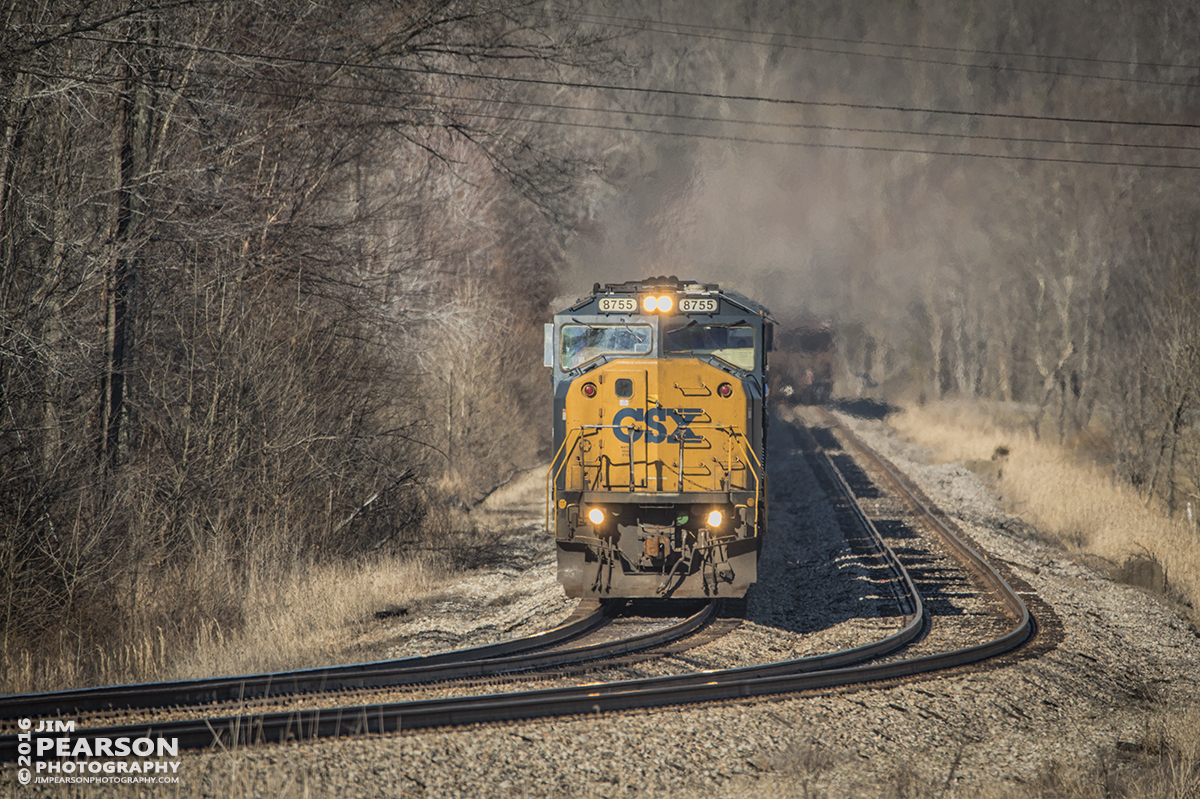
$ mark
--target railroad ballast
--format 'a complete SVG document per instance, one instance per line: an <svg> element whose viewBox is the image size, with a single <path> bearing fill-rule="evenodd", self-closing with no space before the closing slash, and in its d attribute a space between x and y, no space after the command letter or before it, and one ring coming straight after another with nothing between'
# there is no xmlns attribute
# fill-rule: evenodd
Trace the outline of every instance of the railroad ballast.
<svg viewBox="0 0 1200 799"><path fill-rule="evenodd" d="M767 352L771 349L773 322L766 308L739 293L672 276L593 287L592 292L556 315L545 331L545 363L553 372L555 454L548 477L547 523L556 538L559 578L570 597L741 597L756 578L757 560L766 526L767 477L765 468Z"/></svg>

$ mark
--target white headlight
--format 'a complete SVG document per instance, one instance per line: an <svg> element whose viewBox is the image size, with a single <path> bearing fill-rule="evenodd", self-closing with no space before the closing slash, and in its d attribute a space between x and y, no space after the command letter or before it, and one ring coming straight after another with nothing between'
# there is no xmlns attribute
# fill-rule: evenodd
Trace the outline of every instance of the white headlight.
<svg viewBox="0 0 1200 799"><path fill-rule="evenodd" d="M592 508L588 513L588 520L594 525L600 525L604 520L604 514L602 510L598 508Z"/></svg>
<svg viewBox="0 0 1200 799"><path fill-rule="evenodd" d="M707 521L709 527L720 527L724 520L722 513L718 510L713 510L708 514Z"/></svg>

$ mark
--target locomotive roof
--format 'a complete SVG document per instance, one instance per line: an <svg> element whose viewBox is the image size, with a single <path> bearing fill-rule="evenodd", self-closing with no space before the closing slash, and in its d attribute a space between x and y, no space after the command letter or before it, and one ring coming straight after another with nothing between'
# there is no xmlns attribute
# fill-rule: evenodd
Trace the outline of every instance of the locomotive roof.
<svg viewBox="0 0 1200 799"><path fill-rule="evenodd" d="M669 290L690 295L716 295L724 297L743 307L747 311L770 318L770 312L766 307L738 292L730 290L723 290L717 283L704 283L694 280L682 280L673 275L667 276L650 277L640 280L604 284L594 283L591 296L580 298L574 307L590 301L597 295L630 294L659 290Z"/></svg>

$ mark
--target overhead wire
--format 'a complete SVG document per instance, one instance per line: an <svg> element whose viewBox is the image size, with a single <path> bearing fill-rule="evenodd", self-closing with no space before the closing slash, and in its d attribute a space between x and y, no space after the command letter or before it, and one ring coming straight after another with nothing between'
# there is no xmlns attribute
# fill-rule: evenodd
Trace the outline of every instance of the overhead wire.
<svg viewBox="0 0 1200 799"><path fill-rule="evenodd" d="M1200 88L1200 84L1194 81L1182 82L1178 81L1130 76L1119 76L1057 71L1046 69L1008 65L946 60L913 56L839 49L821 46L767 42L760 40L674 30L660 25L673 25L677 23L658 23L644 20L642 24L600 23L608 27L631 30L656 32L722 42L753 44L779 47L817 53L857 57L904 61L904 62L1051 76L1188 88ZM795 35L755 32L754 35L788 38ZM900 45L887 45L871 43L875 46L903 47ZM593 15L580 14L578 18L587 19Z"/></svg>
<svg viewBox="0 0 1200 799"><path fill-rule="evenodd" d="M601 83L473 73L429 67L408 67L392 64L372 64L247 52L190 44L134 41L130 39L90 36L82 38L113 44L135 44L170 50L188 50L261 62L385 71L439 76L465 80L494 81L550 87L637 93L653 96L678 96L729 101L746 101L791 106L810 106L1064 123L1099 124L1192 130L1200 128L1200 124L1154 121L1053 116L841 102L817 101ZM256 79L286 83L290 82L302 87L407 94L445 101L485 102L573 112L610 113L685 121L852 133L939 138L958 138L966 142L979 141L1189 151L1200 149L1186 145L1051 139L1032 137L958 134L929 131L775 122L622 109L609 109L504 99L459 98L427 92L376 87L343 87L258 75ZM739 135L725 135L692 131L673 131L627 125L608 125L542 118L507 116L459 110L458 114L472 119L558 125L576 128L671 136L768 145L1051 162L1170 169L1196 169L1200 166L1174 163L1146 163L1005 153L990 153L895 146L785 140ZM258 91L252 92L296 100L315 98ZM384 107L374 102L356 101L352 104ZM352 102L343 99L324 97L323 102Z"/></svg>
<svg viewBox="0 0 1200 799"><path fill-rule="evenodd" d="M1132 66L1128 60L1040 53L981 49L863 39L857 39L778 31L769 31L727 27L669 20L652 20L645 18L598 14L593 12L575 12L575 17L619 21L625 23L640 23L734 33L847 44L863 45L1001 57L1035 58L1044 60L1084 62L1127 67ZM1133 66L1149 68L1200 70L1200 64L1190 64L1155 62L1136 62Z"/></svg>
<svg viewBox="0 0 1200 799"><path fill-rule="evenodd" d="M988 153L889 146L856 145L843 143L787 141L744 136L732 136L691 131L683 132L625 126L606 125L539 118L508 117L470 112L458 112L465 116L500 121L512 121L573 127L578 128L674 136L739 143L841 150L966 157L973 158L1103 166L1169 169L1200 170L1200 164L1154 163L1012 154Z"/></svg>
<svg viewBox="0 0 1200 799"><path fill-rule="evenodd" d="M258 76L257 80L306 88L358 91L395 96L414 97L446 102L475 102L547 110L617 115L691 122L743 125L790 130L808 130L838 133L857 133L922 137L1025 144L1049 144L1071 146L1102 147L1200 152L1200 145L1159 144L1135 142L1071 140L1024 136L1004 136L985 134L950 133L892 128L876 128L797 122L780 122L655 111L644 111L622 108L605 108L504 98L484 98L456 96L414 89L333 85L282 77ZM219 77L219 73L202 70L192 71ZM538 120L523 119L519 121L533 122Z"/></svg>
<svg viewBox="0 0 1200 799"><path fill-rule="evenodd" d="M438 124L411 119L402 120L404 124L466 130L455 122L459 117L494 122L512 122L626 133L633 133L759 145L923 155L956 156L983 159L1140 168L1198 170L1200 164L1161 163L1005 153L986 153L956 150L936 150L924 148L772 139L742 135L730 135L693 131L674 131L628 125L610 125L540 117L525 117L458 109L447 113L447 120ZM329 97L315 97L311 94L289 94L240 87L239 92L281 99L378 108L387 108L376 101ZM553 105L500 100L484 100L417 93L426 98L537 107L560 108ZM1026 141L1085 146L1123 146L1119 143L1097 142L1063 142L1055 140L1016 140L1020 142ZM830 126L785 125L789 127L814 128L823 130L872 133L877 131ZM953 134L931 134L918 131L884 130L879 132L901 135L925 136L934 135L971 139ZM414 112L446 111L419 107L403 109ZM646 116L657 117L664 115L645 111ZM1197 151L1199 147L1177 147L1184 150ZM1008 141L1006 137L977 137ZM746 120L738 124L764 124ZM605 109L614 113L639 113ZM370 92L378 89L355 89ZM712 121L728 122L719 118ZM1139 145L1151 148L1157 145Z"/></svg>
<svg viewBox="0 0 1200 799"><path fill-rule="evenodd" d="M565 88L725 101L743 101L785 106L839 108L854 110L864 110L1066 123L1199 130L1200 123L1093 117L1080 117L953 109L919 106L891 105L842 101L823 101L655 87L643 87L593 82L465 72L429 66L409 67L392 64L372 64L293 56L261 54L190 44L151 43L99 37L85 37L97 41L115 44L137 44L161 49L194 50L211 54L274 62L339 68L351 68L448 77L465 80L489 81L557 88Z"/></svg>

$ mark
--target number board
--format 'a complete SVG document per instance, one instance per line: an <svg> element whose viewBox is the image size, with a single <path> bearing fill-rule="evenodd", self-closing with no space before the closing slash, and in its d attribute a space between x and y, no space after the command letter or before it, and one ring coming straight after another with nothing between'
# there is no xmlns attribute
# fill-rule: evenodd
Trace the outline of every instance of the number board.
<svg viewBox="0 0 1200 799"><path fill-rule="evenodd" d="M601 297L598 302L599 311L603 313L635 313L637 310L637 302L635 298L621 297Z"/></svg>
<svg viewBox="0 0 1200 799"><path fill-rule="evenodd" d="M718 300L711 298L682 298L679 302L679 310L683 313L717 313L718 309Z"/></svg>

